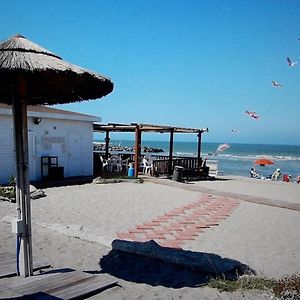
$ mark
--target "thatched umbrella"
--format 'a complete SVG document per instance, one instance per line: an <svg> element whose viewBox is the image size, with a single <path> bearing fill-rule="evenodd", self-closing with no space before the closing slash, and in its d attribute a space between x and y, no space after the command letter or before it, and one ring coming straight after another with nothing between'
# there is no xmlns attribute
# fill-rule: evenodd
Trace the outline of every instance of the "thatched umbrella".
<svg viewBox="0 0 300 300"><path fill-rule="evenodd" d="M112 92L113 88L113 84L110 79L64 61L58 56L32 42L20 35L16 35L1 43L0 44L0 103L11 104L13 108L14 124L14 134L16 154L16 194L18 217L18 229L17 237L21 247L21 252L20 256L21 264L21 274L25 276L32 275L31 215L30 210L30 204L28 166L28 143L27 120L27 105L44 104L59 104L86 100L100 98Z"/></svg>

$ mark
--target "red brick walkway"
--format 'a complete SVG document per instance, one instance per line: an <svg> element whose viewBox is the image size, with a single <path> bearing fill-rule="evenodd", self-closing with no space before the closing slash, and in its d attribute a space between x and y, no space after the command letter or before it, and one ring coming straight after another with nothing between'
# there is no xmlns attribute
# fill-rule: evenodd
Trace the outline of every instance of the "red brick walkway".
<svg viewBox="0 0 300 300"><path fill-rule="evenodd" d="M140 224L133 228L127 231L117 233L117 238L127 240L144 242L153 239L163 247L181 248L187 240L194 240L202 232L208 229L212 226L218 226L223 219L226 219L233 210L239 203L239 201L235 199L226 197L204 194L197 201L178 208L176 208L148 222Z"/></svg>

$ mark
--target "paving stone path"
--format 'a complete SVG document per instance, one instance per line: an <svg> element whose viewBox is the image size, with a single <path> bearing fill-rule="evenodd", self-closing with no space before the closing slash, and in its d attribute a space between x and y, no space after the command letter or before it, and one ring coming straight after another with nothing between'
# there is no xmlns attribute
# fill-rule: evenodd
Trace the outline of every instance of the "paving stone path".
<svg viewBox="0 0 300 300"><path fill-rule="evenodd" d="M148 222L142 223L127 231L116 233L117 238L127 240L144 242L150 240L154 240L162 246L176 248L181 248L187 240L195 240L199 234L213 226L218 226L221 221L229 217L230 213L238 206L239 202L237 199L227 197L208 194L204 194L196 201L191 203L171 210L163 215L159 216Z"/></svg>

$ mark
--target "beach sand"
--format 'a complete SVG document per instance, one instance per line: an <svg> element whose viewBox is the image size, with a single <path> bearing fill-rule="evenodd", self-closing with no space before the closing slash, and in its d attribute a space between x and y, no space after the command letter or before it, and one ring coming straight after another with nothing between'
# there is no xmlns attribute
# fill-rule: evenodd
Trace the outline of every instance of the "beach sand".
<svg viewBox="0 0 300 300"><path fill-rule="evenodd" d="M100 260L110 255L112 241L140 225L154 220L168 212L212 199L235 204L226 215L217 220L218 225L198 231L191 239L185 237L181 241L182 249L216 254L226 258L234 259L256 271L257 275L272 278L278 278L288 275L300 273L300 212L297 207L300 202L300 185L292 183L273 182L237 177L225 177L231 180L194 182L190 184L178 183L163 179L150 180L143 183L88 184L44 189L46 197L32 201L32 221L33 251L35 259L51 264L55 268L65 267L88 271L101 271ZM157 263L155 276L142 268L139 283L132 279L132 267L127 261L111 267L122 269L124 274L117 278L119 285L90 298L93 299L240 299L241 292L227 293L206 287L196 287L195 279L189 273L185 282L178 288L178 278L165 266ZM0 253L8 249L14 252L15 240L9 220L16 215L15 205L7 202L0 202ZM243 299L270 299L270 294L246 292ZM279 207L282 203L295 204L295 210ZM269 204L252 203L252 199L267 199Z"/></svg>

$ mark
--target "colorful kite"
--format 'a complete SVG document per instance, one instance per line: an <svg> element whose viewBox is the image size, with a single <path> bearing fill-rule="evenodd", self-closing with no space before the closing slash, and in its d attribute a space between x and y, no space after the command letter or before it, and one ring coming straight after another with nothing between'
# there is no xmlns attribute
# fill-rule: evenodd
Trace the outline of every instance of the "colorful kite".
<svg viewBox="0 0 300 300"><path fill-rule="evenodd" d="M225 150L230 148L231 147L227 144L221 144L217 147L216 152L220 152L225 151Z"/></svg>

